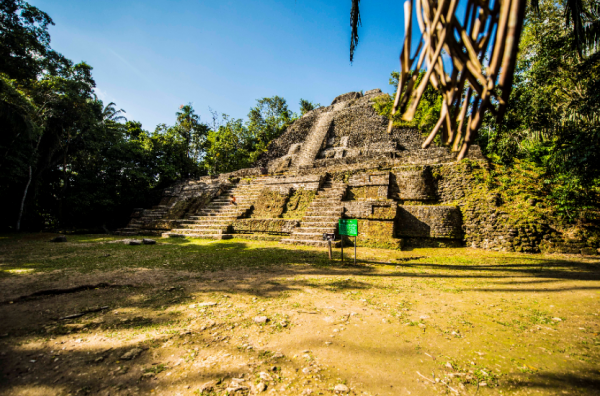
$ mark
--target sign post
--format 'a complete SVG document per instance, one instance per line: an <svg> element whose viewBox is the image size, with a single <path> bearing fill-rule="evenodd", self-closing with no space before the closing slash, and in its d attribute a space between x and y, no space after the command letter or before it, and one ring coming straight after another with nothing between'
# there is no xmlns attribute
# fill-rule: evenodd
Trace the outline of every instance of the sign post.
<svg viewBox="0 0 600 396"><path fill-rule="evenodd" d="M356 219L339 219L339 233L341 237L341 247L342 263L344 258L343 255L343 235L350 236L354 236L355 238L354 246L355 250L354 260L356 265L356 246L358 231L358 225Z"/></svg>
<svg viewBox="0 0 600 396"><path fill-rule="evenodd" d="M331 243L334 239L335 241L335 234L333 233L324 233L323 236L323 240L328 242L328 246L329 260L333 259L332 258L332 252Z"/></svg>

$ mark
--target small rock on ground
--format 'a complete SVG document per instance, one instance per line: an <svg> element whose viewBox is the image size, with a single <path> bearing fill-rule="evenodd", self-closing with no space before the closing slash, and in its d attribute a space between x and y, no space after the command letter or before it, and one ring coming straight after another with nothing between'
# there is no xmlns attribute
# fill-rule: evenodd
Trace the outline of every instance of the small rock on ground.
<svg viewBox="0 0 600 396"><path fill-rule="evenodd" d="M133 348L121 356L121 359L126 360L131 360L135 358L141 354L143 350L139 348Z"/></svg>
<svg viewBox="0 0 600 396"><path fill-rule="evenodd" d="M258 393L259 392L264 392L267 388L266 384L262 382L260 382L257 386Z"/></svg>
<svg viewBox="0 0 600 396"><path fill-rule="evenodd" d="M144 238L143 240L142 238L142 243L146 245L152 245L156 244L156 241L152 239L148 239Z"/></svg>
<svg viewBox="0 0 600 396"><path fill-rule="evenodd" d="M339 384L334 387L334 391L337 393L347 393L350 391L348 387L347 386L342 384Z"/></svg>
<svg viewBox="0 0 600 396"><path fill-rule="evenodd" d="M58 236L50 240L50 242L67 242L67 240L66 236L62 235L60 236Z"/></svg>
<svg viewBox="0 0 600 396"><path fill-rule="evenodd" d="M254 318L254 322L260 324L266 323L270 320L265 316L258 316Z"/></svg>

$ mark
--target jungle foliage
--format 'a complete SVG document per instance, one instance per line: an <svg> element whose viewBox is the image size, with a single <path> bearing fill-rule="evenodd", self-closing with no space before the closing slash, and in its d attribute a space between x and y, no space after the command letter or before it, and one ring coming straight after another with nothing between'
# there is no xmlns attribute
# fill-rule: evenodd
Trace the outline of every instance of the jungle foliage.
<svg viewBox="0 0 600 396"><path fill-rule="evenodd" d="M579 221L597 217L600 179L600 54L597 50L597 40L589 39L582 41L564 18L568 11L568 2L540 1L539 12L530 11L527 16L522 39L514 85L505 117L501 122L490 116L480 132L479 145L494 162L510 165L517 159L530 162L541 169L541 174L545 187L545 192L556 204L559 215L566 221ZM584 29L588 34L599 22L598 4L591 2L583 7L590 11L585 14Z"/></svg>
<svg viewBox="0 0 600 396"><path fill-rule="evenodd" d="M248 115L247 121L213 113L212 125L203 122L191 104L181 105L175 115L174 125L159 124L153 131L145 130L139 122L127 120L125 111L117 109L114 103L105 104L95 96L92 66L82 62L77 64L51 49L48 27L54 24L49 15L22 0L0 0L0 193L3 198L5 215L0 218L0 230L56 228L115 228L127 221L133 207L148 207L155 203L160 191L177 180L230 171L249 166L267 147L270 141L280 135L298 116L289 110L285 99L277 96L259 99Z"/></svg>
<svg viewBox="0 0 600 396"><path fill-rule="evenodd" d="M600 7L595 0L582 3L581 20L583 34L571 26L573 22L572 9L574 2L555 2L543 0L529 9L524 26L514 84L505 116L499 121L489 113L478 136L478 143L491 161L500 165L537 169L543 190L539 192L547 197L555 207L557 217L566 222L598 220L600 181L600 54L598 50ZM437 122L441 109L441 95L429 84L424 94L413 120L409 122L402 120L399 112L393 118L395 126L415 128L427 135ZM392 97L385 95L376 99L374 107L379 114L390 117L393 103ZM389 85L398 86L398 72L392 72Z"/></svg>

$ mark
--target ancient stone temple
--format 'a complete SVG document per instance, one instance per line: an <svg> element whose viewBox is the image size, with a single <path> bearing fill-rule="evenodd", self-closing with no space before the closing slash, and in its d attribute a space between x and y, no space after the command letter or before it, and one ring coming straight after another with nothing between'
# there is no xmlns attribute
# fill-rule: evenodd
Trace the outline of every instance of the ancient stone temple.
<svg viewBox="0 0 600 396"><path fill-rule="evenodd" d="M359 231L357 245L398 249L413 246L455 246L462 245L503 250L539 251L545 232L543 225L517 224L502 208L500 200L492 194L474 192L473 168L488 166L477 145L472 147L466 160L457 163L455 154L445 147L420 148L424 137L415 129L394 129L391 134L387 133L387 118L377 115L372 106L373 99L383 94L376 88L365 93L353 92L336 97L330 105L311 111L291 125L283 135L271 143L268 151L257 162L254 168L181 182L165 190L161 202L151 209L135 210L129 225L120 232L124 235L148 234L166 237L243 238L278 240L282 243L324 246L323 233L335 233L339 218L358 219ZM236 205L230 203L229 195L235 195Z"/></svg>

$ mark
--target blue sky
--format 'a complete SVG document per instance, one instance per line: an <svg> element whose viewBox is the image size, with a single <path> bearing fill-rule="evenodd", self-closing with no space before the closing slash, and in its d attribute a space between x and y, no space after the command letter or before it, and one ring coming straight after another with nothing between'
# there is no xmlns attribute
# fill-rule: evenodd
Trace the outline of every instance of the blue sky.
<svg viewBox="0 0 600 396"><path fill-rule="evenodd" d="M361 5L363 27L360 31L360 41L353 66L349 62L349 18L350 0L266 0L258 1L222 0L202 1L108 0L102 1L30 0L31 4L48 13L57 25L50 27L52 47L75 62L84 61L93 66L98 96L106 103L113 101L127 112L127 119L141 121L145 129L153 130L158 123L173 124L178 106L190 102L206 123L210 118L209 108L239 118L244 118L257 99L277 95L284 97L293 111L298 111L298 101L302 98L328 105L334 97L345 92L380 88L387 92L391 91L388 81L390 72L399 68L398 58L403 38L402 3L398 1L376 0L362 0Z"/></svg>

